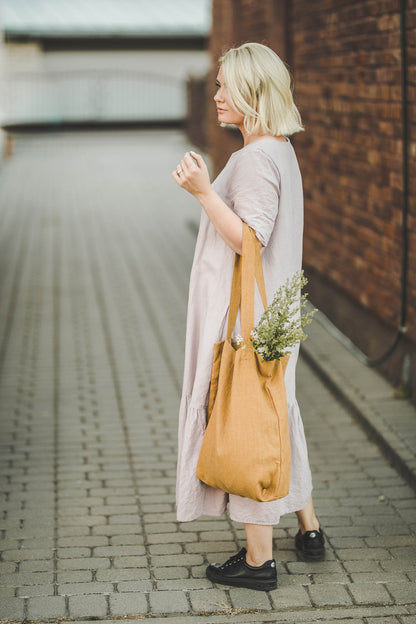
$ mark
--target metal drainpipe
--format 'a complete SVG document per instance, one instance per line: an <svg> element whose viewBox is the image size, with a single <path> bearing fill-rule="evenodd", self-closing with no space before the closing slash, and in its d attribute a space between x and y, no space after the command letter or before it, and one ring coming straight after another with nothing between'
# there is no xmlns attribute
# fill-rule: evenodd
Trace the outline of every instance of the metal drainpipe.
<svg viewBox="0 0 416 624"><path fill-rule="evenodd" d="M375 367L385 362L395 350L406 330L408 261L408 212L409 190L409 175L408 170L409 156L408 123L407 78L407 52L406 29L406 0L400 0L400 9L401 49L401 81L402 103L402 181L403 185L402 206L402 259L401 282L401 307L400 322L395 339L391 345L383 354L376 358L370 358L365 354L347 337L319 310L314 317L339 341L363 363L370 367Z"/></svg>

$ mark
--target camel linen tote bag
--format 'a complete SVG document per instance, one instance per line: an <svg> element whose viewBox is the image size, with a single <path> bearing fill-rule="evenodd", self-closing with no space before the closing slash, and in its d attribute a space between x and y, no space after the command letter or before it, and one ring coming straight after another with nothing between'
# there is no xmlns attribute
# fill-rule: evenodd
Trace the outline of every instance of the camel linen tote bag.
<svg viewBox="0 0 416 624"><path fill-rule="evenodd" d="M265 361L256 353L250 340L250 335L254 322L254 299L256 278L264 307L267 307L266 295L260 250L254 231L243 222L243 237L242 256L236 253L231 293L226 340L215 344L208 407L208 422L204 435L197 466L196 476L206 484L229 493L264 502L282 498L288 494L290 478L290 445L284 373L290 356L286 355L279 360ZM241 309L241 333L244 346L239 347L231 338L240 305Z"/></svg>

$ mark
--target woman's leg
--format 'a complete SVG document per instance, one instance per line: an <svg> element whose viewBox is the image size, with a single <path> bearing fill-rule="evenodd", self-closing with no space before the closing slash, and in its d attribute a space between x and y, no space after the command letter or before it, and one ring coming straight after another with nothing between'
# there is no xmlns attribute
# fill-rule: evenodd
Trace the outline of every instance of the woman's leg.
<svg viewBox="0 0 416 624"><path fill-rule="evenodd" d="M273 559L273 546L272 542L273 536L273 525L244 524L247 541L247 550L246 561L249 565L257 567L262 565L267 561Z"/></svg>
<svg viewBox="0 0 416 624"><path fill-rule="evenodd" d="M306 507L301 510L296 512L298 520L298 524L302 534L309 531L319 530L320 527L319 522L315 514L312 497L312 494Z"/></svg>

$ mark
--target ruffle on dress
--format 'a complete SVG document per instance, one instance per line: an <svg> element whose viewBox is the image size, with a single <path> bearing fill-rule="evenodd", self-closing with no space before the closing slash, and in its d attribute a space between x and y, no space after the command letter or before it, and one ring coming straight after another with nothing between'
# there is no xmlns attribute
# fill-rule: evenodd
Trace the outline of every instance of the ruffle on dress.
<svg viewBox="0 0 416 624"><path fill-rule="evenodd" d="M191 397L188 395L183 397L180 408L180 422L184 424L180 435L181 445L177 475L177 517L179 521L191 521L202 515L220 516L226 511L228 501L228 510L231 519L238 522L271 525L278 524L282 515L302 509L307 505L312 491L312 482L308 459L304 430L299 407L295 398L288 401L288 412L291 446L291 471L290 490L287 496L279 500L263 503L234 495L229 495L222 491L206 485L196 477L196 468L205 428L207 407L193 407Z"/></svg>

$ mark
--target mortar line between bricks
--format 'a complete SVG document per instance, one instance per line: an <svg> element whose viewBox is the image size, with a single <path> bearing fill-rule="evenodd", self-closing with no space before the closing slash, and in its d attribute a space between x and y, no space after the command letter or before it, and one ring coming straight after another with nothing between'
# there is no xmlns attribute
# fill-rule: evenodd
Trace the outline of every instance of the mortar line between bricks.
<svg viewBox="0 0 416 624"><path fill-rule="evenodd" d="M106 306L100 267L99 266L99 258L97 245L95 241L90 245L86 244L87 254L89 257L92 276L99 313L102 325L108 359L111 371L118 411L121 422L127 453L128 463L134 486L135 496L146 552L146 555L149 572L151 569L151 558L148 546L148 538L145 527L139 493L139 489L135 472L131 446L128 433L128 426L126 420L120 384L115 360L115 356ZM92 223L90 226L90 232L92 232L91 241L93 241L95 229ZM151 578L153 589L156 588L155 578ZM149 598L147 595L148 609L150 610ZM109 269L111 268L111 264L107 258ZM93 256L93 249L96 251Z"/></svg>

